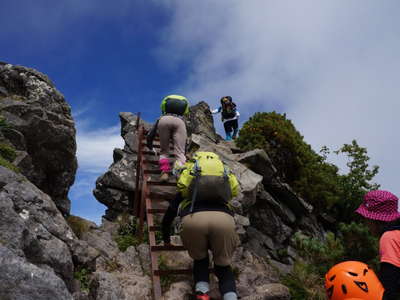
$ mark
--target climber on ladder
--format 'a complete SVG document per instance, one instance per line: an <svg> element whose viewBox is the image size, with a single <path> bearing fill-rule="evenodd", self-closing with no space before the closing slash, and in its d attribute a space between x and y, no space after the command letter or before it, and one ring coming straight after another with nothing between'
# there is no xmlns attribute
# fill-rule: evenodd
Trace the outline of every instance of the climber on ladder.
<svg viewBox="0 0 400 300"><path fill-rule="evenodd" d="M214 264L214 270L219 282L219 288L224 300L236 300L237 296L234 275L231 268L231 262L234 251L240 242L235 229L234 214L229 205L230 200L238 194L239 185L236 178L214 152L196 152L191 160L186 163L177 183L178 191L175 199L171 201L162 221L162 233L165 246L170 244L170 235L171 225L174 219L178 214L182 219L182 230L180 234L184 246L193 260L193 274L195 286L196 300L209 300L209 258L208 249L212 252Z"/></svg>
<svg viewBox="0 0 400 300"><path fill-rule="evenodd" d="M153 142L158 129L160 141L160 150L159 165L161 172L160 180L164 182L168 181L169 173L171 170L170 162L168 157L170 141L172 138L174 153L176 160L173 169L173 173L175 173L186 163L185 150L187 135L185 120L183 119L189 115L189 105L188 101L184 96L176 95L169 95L162 100L161 107L162 115L155 123L147 137L147 145L149 149L153 149Z"/></svg>

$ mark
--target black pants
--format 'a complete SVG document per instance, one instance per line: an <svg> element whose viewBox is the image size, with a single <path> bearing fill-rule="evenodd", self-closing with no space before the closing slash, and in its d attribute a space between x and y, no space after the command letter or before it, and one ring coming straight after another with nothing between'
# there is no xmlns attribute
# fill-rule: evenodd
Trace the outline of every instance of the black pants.
<svg viewBox="0 0 400 300"><path fill-rule="evenodd" d="M235 119L233 120L232 120L224 122L224 127L226 135L227 134L231 133L233 129L234 134L237 133L238 129L238 121L239 120Z"/></svg>
<svg viewBox="0 0 400 300"><path fill-rule="evenodd" d="M219 285L219 289L222 296L228 292L232 292L236 293L236 287L234 274L232 270L231 266L219 266L214 264L214 269L216 277L217 275ZM209 282L209 256L201 260L194 260L193 270L194 282L196 283L200 281Z"/></svg>

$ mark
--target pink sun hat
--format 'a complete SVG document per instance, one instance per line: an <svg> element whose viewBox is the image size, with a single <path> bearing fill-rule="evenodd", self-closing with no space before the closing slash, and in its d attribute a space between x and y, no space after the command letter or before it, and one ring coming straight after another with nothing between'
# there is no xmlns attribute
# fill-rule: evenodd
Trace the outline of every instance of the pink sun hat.
<svg viewBox="0 0 400 300"><path fill-rule="evenodd" d="M368 192L364 196L364 200L363 202L356 211L358 213L368 219L383 221L388 222L393 221L400 218L400 214L398 210L398 203L399 199L395 195L390 192L382 190L376 190Z"/></svg>

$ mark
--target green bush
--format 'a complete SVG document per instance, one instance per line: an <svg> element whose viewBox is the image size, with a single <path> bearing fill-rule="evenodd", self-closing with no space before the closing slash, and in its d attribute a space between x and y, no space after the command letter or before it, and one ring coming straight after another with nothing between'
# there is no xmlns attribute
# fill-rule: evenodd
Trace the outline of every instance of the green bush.
<svg viewBox="0 0 400 300"><path fill-rule="evenodd" d="M118 235L115 239L116 242L120 251L124 252L131 246L138 246L140 243L136 236L132 235Z"/></svg>
<svg viewBox="0 0 400 300"><path fill-rule="evenodd" d="M312 266L306 263L298 261L294 264L293 271L282 278L282 283L288 287L291 295L291 300L326 300L326 293L324 287L324 282L323 278L314 272Z"/></svg>
<svg viewBox="0 0 400 300"><path fill-rule="evenodd" d="M20 171L18 168L7 160L5 159L1 156L0 157L0 166L2 166L11 170L17 173L21 172Z"/></svg>
<svg viewBox="0 0 400 300"><path fill-rule="evenodd" d="M164 275L160 276L160 282L162 290L164 291L168 290L171 285L174 281L174 277L171 273L171 275ZM158 258L158 265L160 270L169 270L172 269L168 266L166 262L166 258L162 255L161 254Z"/></svg>
<svg viewBox="0 0 400 300"><path fill-rule="evenodd" d="M325 299L325 293L323 288L324 284L324 276L330 268L342 261L355 260L364 262L376 270L378 265L378 239L371 235L368 229L365 225L353 222L349 224L342 223L338 225L338 232L335 236L332 232L328 232L324 241L308 237L298 233L295 234L294 239L299 254L303 259L300 261L296 261L292 272L282 278L282 282L289 287L291 293L292 299L313 299L317 300L321 299Z"/></svg>
<svg viewBox="0 0 400 300"><path fill-rule="evenodd" d="M136 237L137 225L138 225L136 219L130 219L128 215L127 217L123 217L121 221L120 222L120 228L119 226L117 237L116 235L115 240L120 250L120 251L124 252L131 246L136 246L140 244L140 240ZM143 242L144 242L148 241L144 235Z"/></svg>
<svg viewBox="0 0 400 300"><path fill-rule="evenodd" d="M7 144L1 143L0 144L0 156L12 163L14 161L17 156L17 154L15 148Z"/></svg>
<svg viewBox="0 0 400 300"><path fill-rule="evenodd" d="M371 182L372 180L378 172L379 167L373 165L371 169L368 164L369 158L367 154L367 149L359 146L357 142L354 139L351 144L345 144L338 150L333 152L337 154L345 154L348 159L347 165L348 169L348 173L339 176L339 186L341 193L341 197L340 198L331 209L332 213L337 216L337 220L344 222L351 222L355 216L354 212L362 202L363 195L370 190L375 190L379 188L379 184Z"/></svg>
<svg viewBox="0 0 400 300"><path fill-rule="evenodd" d="M286 118L285 114L281 114L274 112L267 113L257 113L244 124L237 140L237 145L244 150L251 150L256 148L260 148L265 150L278 170L280 177L294 188L296 192L302 196L317 209L322 208L337 202L339 199L337 167L332 164L327 163L324 157L313 151L310 145L305 142L302 135L296 130L292 122Z"/></svg>
<svg viewBox="0 0 400 300"><path fill-rule="evenodd" d="M340 223L338 227L339 229L338 234L344 249L343 257L342 260L354 260L361 261L369 265L376 270L379 264L378 255L379 241L377 237L373 236L370 232L369 228L365 224L353 222L349 224Z"/></svg>
<svg viewBox="0 0 400 300"><path fill-rule="evenodd" d="M91 271L84 267L79 268L75 273L74 271L74 278L78 280L80 283L80 287L82 291L88 291L89 289L90 277Z"/></svg>
<svg viewBox="0 0 400 300"><path fill-rule="evenodd" d="M332 232L328 232L326 236L325 241L321 241L316 238L310 238L296 233L294 237L297 247L297 249L302 257L309 262L313 272L319 275L319 276L323 276L329 269L332 266L342 259L344 255L345 251L344 247L341 240L336 238Z"/></svg>
<svg viewBox="0 0 400 300"><path fill-rule="evenodd" d="M302 135L296 130L292 122L286 118L286 115L274 112L266 113L257 113L246 122L240 131L240 135L237 140L237 145L244 150L251 150L257 148L265 149L278 171L278 175L306 200L314 206L316 213L327 213L335 218L339 222L350 222L355 218L354 211L362 201L362 196L370 190L377 189L380 185L370 182L378 172L378 166L369 167L368 163L369 159L366 148L360 147L354 139L351 144L344 144L339 150L333 151L334 154L347 156L348 173L339 174L337 166L327 162L330 151L327 147L322 147L320 153L316 153L304 140Z"/></svg>
<svg viewBox="0 0 400 300"><path fill-rule="evenodd" d="M66 218L67 223L68 223L72 230L79 239L82 238L83 233L88 232L90 228L90 222L89 222L86 220L77 216L76 216L71 215Z"/></svg>

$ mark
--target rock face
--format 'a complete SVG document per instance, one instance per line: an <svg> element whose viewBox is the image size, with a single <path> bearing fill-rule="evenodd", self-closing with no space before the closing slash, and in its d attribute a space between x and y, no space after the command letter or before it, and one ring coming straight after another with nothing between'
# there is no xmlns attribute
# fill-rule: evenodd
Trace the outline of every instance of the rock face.
<svg viewBox="0 0 400 300"><path fill-rule="evenodd" d="M64 98L55 88L47 76L35 70L19 66L15 66L8 64L0 64L0 114L8 126L0 132L0 143L8 145L15 149L17 155L13 162L25 176L41 190L51 196L57 206L63 214L68 214L70 209L70 202L67 196L69 187L73 184L77 167L75 133L75 128L70 109Z"/></svg>
<svg viewBox="0 0 400 300"><path fill-rule="evenodd" d="M65 219L69 212L68 188L72 185L77 167L76 159L75 129L68 105L46 76L32 69L0 63L0 299L124 300L133 299L152 300L152 290L150 271L149 246L145 243L121 239L121 231L128 231L124 238L134 239L131 230L135 220L127 213L129 203L133 200L137 188L135 183L137 160L137 117L129 113L121 113L121 135L125 141L124 149L114 149L113 164L97 181L94 194L98 200L108 207L101 226L77 217ZM279 282L280 274L290 272L297 254L292 238L295 232L322 237L324 233L312 214L312 207L295 193L279 176L267 153L258 149L244 153L231 142L227 142L216 134L208 105L203 102L191 107L191 117L187 127L190 134L189 153L200 150L217 152L240 181L240 194L232 201L237 229L241 243L234 255L232 266L235 272L238 293L243 300L268 299L291 299L287 288ZM193 288L190 276L177 276L163 286L165 300L186 299ZM186 252L173 253L165 252L161 255L166 268L191 268L192 261ZM211 299L220 299L216 277L211 275ZM174 196L175 186L166 191L157 191L166 199ZM175 245L180 243L180 237L176 234L172 238ZM148 130L151 124L141 121ZM123 247L127 241L130 247Z"/></svg>
<svg viewBox="0 0 400 300"><path fill-rule="evenodd" d="M206 103L202 102L191 107L190 120L187 124L190 135L188 148L189 154L198 150L216 152L237 177L240 184L240 193L232 202L236 213L235 217L237 228L242 244L237 251L233 260L233 268L238 270L237 289L243 299L290 299L288 289L279 283L279 273L284 274L290 272L297 255L292 238L294 233L299 231L322 237L324 233L322 228L316 221L312 214L312 207L297 195L286 183L282 182L275 167L265 151L258 149L244 153L231 142L224 141L215 131L209 107ZM105 217L114 222L122 212L127 210L129 197L134 197L135 190L134 179L136 175L136 152L138 141L136 127L136 116L129 113L121 113L121 134L125 141L124 149L114 149L114 161L107 172L98 178L94 192L97 199L108 207ZM191 290L191 282L183 278L171 285L165 294L166 299L184 299ZM172 258L167 252L164 257L169 268L188 268L191 264L191 260L186 253L174 253ZM106 286L114 280L100 274L97 280ZM219 297L217 284L214 279L212 283L212 297ZM169 195L162 195L167 198L173 196L174 191ZM145 123L145 128L150 128L150 124ZM174 237L179 242L179 236Z"/></svg>
<svg viewBox="0 0 400 300"><path fill-rule="evenodd" d="M0 289L0 299L5 291L7 291L9 299L49 299L58 295L68 295L73 289L73 262L70 250L74 243L74 235L50 197L41 191L23 176L16 174L10 170L0 166L0 242L1 250L0 257L3 261L0 265L0 287L7 282L17 282L21 279L25 284L15 286L14 289L4 288ZM33 281L26 281L22 279L31 277ZM65 296L60 299L70 299ZM42 295L42 297L35 297L35 295ZM34 291L38 294L30 293ZM48 287L42 290L44 286Z"/></svg>

